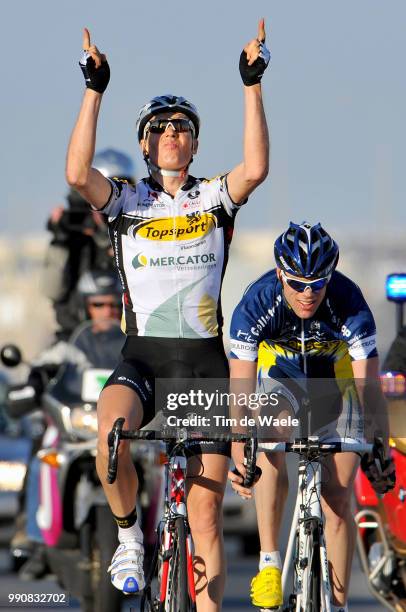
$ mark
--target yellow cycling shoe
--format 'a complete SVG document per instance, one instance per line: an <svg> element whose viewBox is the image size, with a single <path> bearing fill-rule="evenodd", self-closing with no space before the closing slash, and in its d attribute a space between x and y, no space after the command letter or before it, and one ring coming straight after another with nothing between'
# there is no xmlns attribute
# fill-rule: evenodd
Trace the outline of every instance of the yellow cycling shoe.
<svg viewBox="0 0 406 612"><path fill-rule="evenodd" d="M271 566L267 566L258 573L251 581L251 599L253 606L261 608L270 609L279 608L283 603L282 589L281 572L278 568Z"/></svg>

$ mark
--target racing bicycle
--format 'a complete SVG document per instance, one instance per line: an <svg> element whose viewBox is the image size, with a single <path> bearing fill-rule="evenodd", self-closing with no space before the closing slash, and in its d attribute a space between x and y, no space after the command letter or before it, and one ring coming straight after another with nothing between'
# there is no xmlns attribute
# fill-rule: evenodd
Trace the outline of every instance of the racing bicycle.
<svg viewBox="0 0 406 612"><path fill-rule="evenodd" d="M332 453L353 452L362 454L373 450L373 444L360 442L351 438L342 438L332 441L321 441L315 436L300 438L292 442L258 442L258 451L295 453L299 454L298 477L298 490L293 518L282 573L283 594L288 593L288 580L290 569L293 568L293 587L283 608L283 612L331 612L331 591L324 531L323 514L321 504L321 491L322 459Z"/></svg>
<svg viewBox="0 0 406 612"><path fill-rule="evenodd" d="M196 612L196 594L195 590L193 556L194 551L192 537L188 521L186 498L187 442L193 439L246 442L244 450L246 471L245 486L252 486L256 473L256 460L257 440L249 434L214 434L210 432L196 432L186 429L164 430L160 432L151 430L123 430L124 418L119 418L115 422L109 436L109 457L108 482L113 483L116 477L118 464L118 449L121 439L166 440L168 460L165 465L165 490L163 515L158 525L156 544L140 605L141 612Z"/></svg>

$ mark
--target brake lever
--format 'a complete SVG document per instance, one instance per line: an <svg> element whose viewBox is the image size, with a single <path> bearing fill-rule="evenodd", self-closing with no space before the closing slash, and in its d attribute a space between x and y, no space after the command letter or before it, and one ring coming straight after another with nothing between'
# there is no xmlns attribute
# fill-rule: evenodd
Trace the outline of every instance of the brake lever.
<svg viewBox="0 0 406 612"><path fill-rule="evenodd" d="M107 482L112 485L115 481L117 476L118 462L118 449L120 444L121 434L125 420L122 416L115 421L112 429L108 435L109 456L108 467Z"/></svg>

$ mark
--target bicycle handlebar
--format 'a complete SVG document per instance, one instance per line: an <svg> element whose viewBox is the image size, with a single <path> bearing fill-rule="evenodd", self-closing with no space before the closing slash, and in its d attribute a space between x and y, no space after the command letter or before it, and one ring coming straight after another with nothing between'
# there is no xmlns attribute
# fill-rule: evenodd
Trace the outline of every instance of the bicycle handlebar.
<svg viewBox="0 0 406 612"><path fill-rule="evenodd" d="M230 442L246 442L244 452L246 461L245 462L247 474L244 480L244 486L252 486L256 473L256 461L257 441L253 438L253 434L221 433L188 431L187 429L178 429L174 430L166 429L162 431L148 430L123 430L125 419L121 417L114 422L113 427L108 436L109 456L107 481L110 485L115 482L117 474L118 460L118 448L122 439L133 440L137 439L148 440L156 440L167 441L174 440L178 443L183 443L189 440L204 439L204 440Z"/></svg>
<svg viewBox="0 0 406 612"><path fill-rule="evenodd" d="M373 451L374 443L360 442L356 440L348 438L344 438L339 441L324 442L310 436L309 438L297 439L293 442L258 442L258 451L271 452L280 452L304 454L325 454L345 452L367 453Z"/></svg>
<svg viewBox="0 0 406 612"><path fill-rule="evenodd" d="M245 442L252 439L252 434L216 433L205 431L193 431L191 432L185 429L177 430L166 429L161 432L149 430L122 430L119 438L126 439L141 439L161 441L166 441L175 440L178 442L184 442L190 440L202 439L212 441L237 442Z"/></svg>

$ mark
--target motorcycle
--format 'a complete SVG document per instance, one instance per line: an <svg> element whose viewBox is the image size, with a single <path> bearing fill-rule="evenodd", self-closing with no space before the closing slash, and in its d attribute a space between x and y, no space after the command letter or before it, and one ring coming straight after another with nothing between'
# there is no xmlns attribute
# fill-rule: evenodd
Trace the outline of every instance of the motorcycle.
<svg viewBox="0 0 406 612"><path fill-rule="evenodd" d="M385 608L394 612L406 611L406 424L405 420L406 408L406 374L399 371L386 371L381 373L381 386L387 401L389 421L390 441L390 453L395 465L396 473L396 487L383 496L377 496L364 473L359 468L355 482L355 496L357 511L355 518L357 529L357 546L362 567L367 579L370 590L374 596ZM403 303L406 299L406 275L390 275L387 280L387 298L397 303L398 317L398 332L403 325Z"/></svg>
<svg viewBox="0 0 406 612"><path fill-rule="evenodd" d="M112 612L121 610L122 593L112 586L107 569L118 543L117 528L96 472L95 463L97 436L97 423L96 404L101 390L117 361L123 340L122 332L115 321L106 321L102 330L95 331L92 322L86 322L77 329L66 348L66 358L55 376L46 385L41 397L41 407L47 421L47 426L38 455L40 462L40 501L36 517L46 548L47 562L62 588L79 599L83 612ZM154 547L156 523L162 488L162 448L154 443L138 441L131 448L140 483L139 510L147 555ZM6 347L10 358L10 347Z"/></svg>

